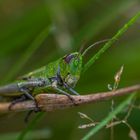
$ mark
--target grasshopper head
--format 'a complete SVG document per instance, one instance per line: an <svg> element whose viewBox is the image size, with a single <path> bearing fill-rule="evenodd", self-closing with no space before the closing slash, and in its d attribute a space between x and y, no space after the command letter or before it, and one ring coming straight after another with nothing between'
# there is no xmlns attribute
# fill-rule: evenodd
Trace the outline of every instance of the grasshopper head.
<svg viewBox="0 0 140 140"><path fill-rule="evenodd" d="M82 69L82 55L80 53L76 52L72 53L63 57L63 60L66 67L65 66L65 71L66 75L64 81L65 79L65 81L69 86L74 87L78 80L79 80L81 71Z"/></svg>

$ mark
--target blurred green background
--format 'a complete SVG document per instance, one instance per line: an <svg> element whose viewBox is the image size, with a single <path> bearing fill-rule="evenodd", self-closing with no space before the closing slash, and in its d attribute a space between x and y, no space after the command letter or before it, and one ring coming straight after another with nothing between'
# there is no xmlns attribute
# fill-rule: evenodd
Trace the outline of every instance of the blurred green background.
<svg viewBox="0 0 140 140"><path fill-rule="evenodd" d="M138 12L140 8L140 4L139 0L69 0L11 0L1 0L0 3L0 80L1 85L12 81L17 77L40 67L63 56L64 54L79 50L84 43L86 47L97 41L112 37L130 18ZM86 73L82 75L80 80L75 89L81 94L85 94L102 91L108 91L107 85L114 83L114 75L121 65L124 65L124 72L121 80L120 87L128 86L134 84L140 83L140 19L107 51ZM86 105L80 107L48 113L45 116L35 129L34 133L39 135L28 138L40 140L46 139L55 140L80 140L91 128L81 130L77 128L81 124L87 123L80 118L77 112L83 112L95 120L100 121L110 112L111 101L103 102L94 104ZM27 125L23 121L26 114L24 111L23 113L9 114L0 118L0 139L12 139L12 137L23 130ZM134 110L128 120L140 138L140 126L139 122L140 114L139 110ZM128 136L128 129L125 125L120 125L115 128L114 136L115 140L130 139ZM110 129L103 129L94 136L94 139L101 139L108 140L110 137ZM91 56L97 52L102 45L100 45L90 51L84 60L85 63ZM121 100L125 98L120 98L115 100L115 105Z"/></svg>

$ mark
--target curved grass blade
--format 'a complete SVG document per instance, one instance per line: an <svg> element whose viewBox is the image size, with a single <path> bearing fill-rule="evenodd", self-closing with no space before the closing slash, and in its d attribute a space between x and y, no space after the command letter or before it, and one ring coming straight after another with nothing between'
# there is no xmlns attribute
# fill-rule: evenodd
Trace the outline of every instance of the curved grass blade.
<svg viewBox="0 0 140 140"><path fill-rule="evenodd" d="M93 65L94 62L98 59L99 59L100 56L108 49L112 46L112 44L116 42L128 29L128 28L134 24L140 16L140 12L138 12L135 16L130 19L118 32L113 36L111 40L106 43L94 56L85 64L83 68L83 72L87 71L87 68L88 70L90 66Z"/></svg>
<svg viewBox="0 0 140 140"><path fill-rule="evenodd" d="M96 126L87 133L82 139L83 140L87 140L96 133L108 123L119 113L129 104L130 104L131 101L135 95L136 94L132 94L124 101L115 109L114 110L113 112L112 112L104 119L103 120L100 124Z"/></svg>

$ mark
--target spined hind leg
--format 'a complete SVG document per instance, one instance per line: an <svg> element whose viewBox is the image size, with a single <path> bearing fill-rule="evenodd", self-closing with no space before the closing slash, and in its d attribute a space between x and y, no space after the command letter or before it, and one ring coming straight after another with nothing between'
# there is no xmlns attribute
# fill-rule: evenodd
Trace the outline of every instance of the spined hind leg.
<svg viewBox="0 0 140 140"><path fill-rule="evenodd" d="M28 89L20 88L22 89L20 89L22 93L26 96L26 98L31 100L34 101L35 105L35 107L34 111L36 112L40 111L40 107L39 109L38 104L35 98L30 94Z"/></svg>
<svg viewBox="0 0 140 140"><path fill-rule="evenodd" d="M18 83L19 92L20 92L27 98L25 99L30 99L34 101L36 108L33 110L36 112L40 111L39 106L38 108L38 104L36 100L32 95L32 93L34 89L34 88L41 87L45 86L46 83L47 82L42 79L37 79L39 80L35 79L33 80L32 78L32 81L29 81Z"/></svg>
<svg viewBox="0 0 140 140"><path fill-rule="evenodd" d="M12 110L12 107L16 104L20 102L25 101L27 99L25 95L21 95L21 96L12 101L10 105L9 106L9 110Z"/></svg>
<svg viewBox="0 0 140 140"><path fill-rule="evenodd" d="M36 100L28 91L29 90L24 89L21 89L22 93L24 93L25 96L29 99L33 100L35 104L35 108L32 110L28 111L25 117L24 122L27 123L28 122L29 118L34 111L36 113L40 111L40 107L39 109L38 104Z"/></svg>
<svg viewBox="0 0 140 140"><path fill-rule="evenodd" d="M25 101L29 99L33 100L35 104L35 108L34 111L38 112L36 111L40 111L40 107L39 109L38 104L35 98L29 93L27 89L20 89L23 94L19 97L12 101L9 107L9 110L12 110L12 108L15 104Z"/></svg>
<svg viewBox="0 0 140 140"><path fill-rule="evenodd" d="M40 111L40 107L39 109L38 104L35 98L30 94L28 89L24 88L20 88L20 92L24 93L19 97L17 99L13 100L9 107L9 110L12 110L12 107L16 104L20 102L21 102L25 101L29 99L33 100L35 104L35 108L34 109L29 111L24 120L26 123L28 121L29 117L30 116L32 112L39 112Z"/></svg>

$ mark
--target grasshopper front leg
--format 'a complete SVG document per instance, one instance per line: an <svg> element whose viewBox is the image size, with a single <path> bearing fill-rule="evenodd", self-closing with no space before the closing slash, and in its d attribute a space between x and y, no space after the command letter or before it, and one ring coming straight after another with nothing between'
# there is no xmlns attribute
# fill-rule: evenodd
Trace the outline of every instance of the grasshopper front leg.
<svg viewBox="0 0 140 140"><path fill-rule="evenodd" d="M58 81L57 77L56 80L53 81L50 87L55 91L58 93L65 95L76 105L74 100L71 95L58 87L57 88L58 83L57 79Z"/></svg>
<svg viewBox="0 0 140 140"><path fill-rule="evenodd" d="M65 88L70 92L75 95L79 95L79 93L74 90L74 89L70 87L65 83L63 83Z"/></svg>
<svg viewBox="0 0 140 140"><path fill-rule="evenodd" d="M75 105L74 100L71 96L71 95L61 89L57 87L52 87L56 92L67 96Z"/></svg>
<svg viewBox="0 0 140 140"><path fill-rule="evenodd" d="M60 74L60 67L58 67L57 76L57 81L59 85L60 83L60 85L65 87L69 92L75 95L79 95L79 93L77 93L74 89L69 86L68 85L66 82L64 82ZM67 92L67 94L68 94L68 93Z"/></svg>

